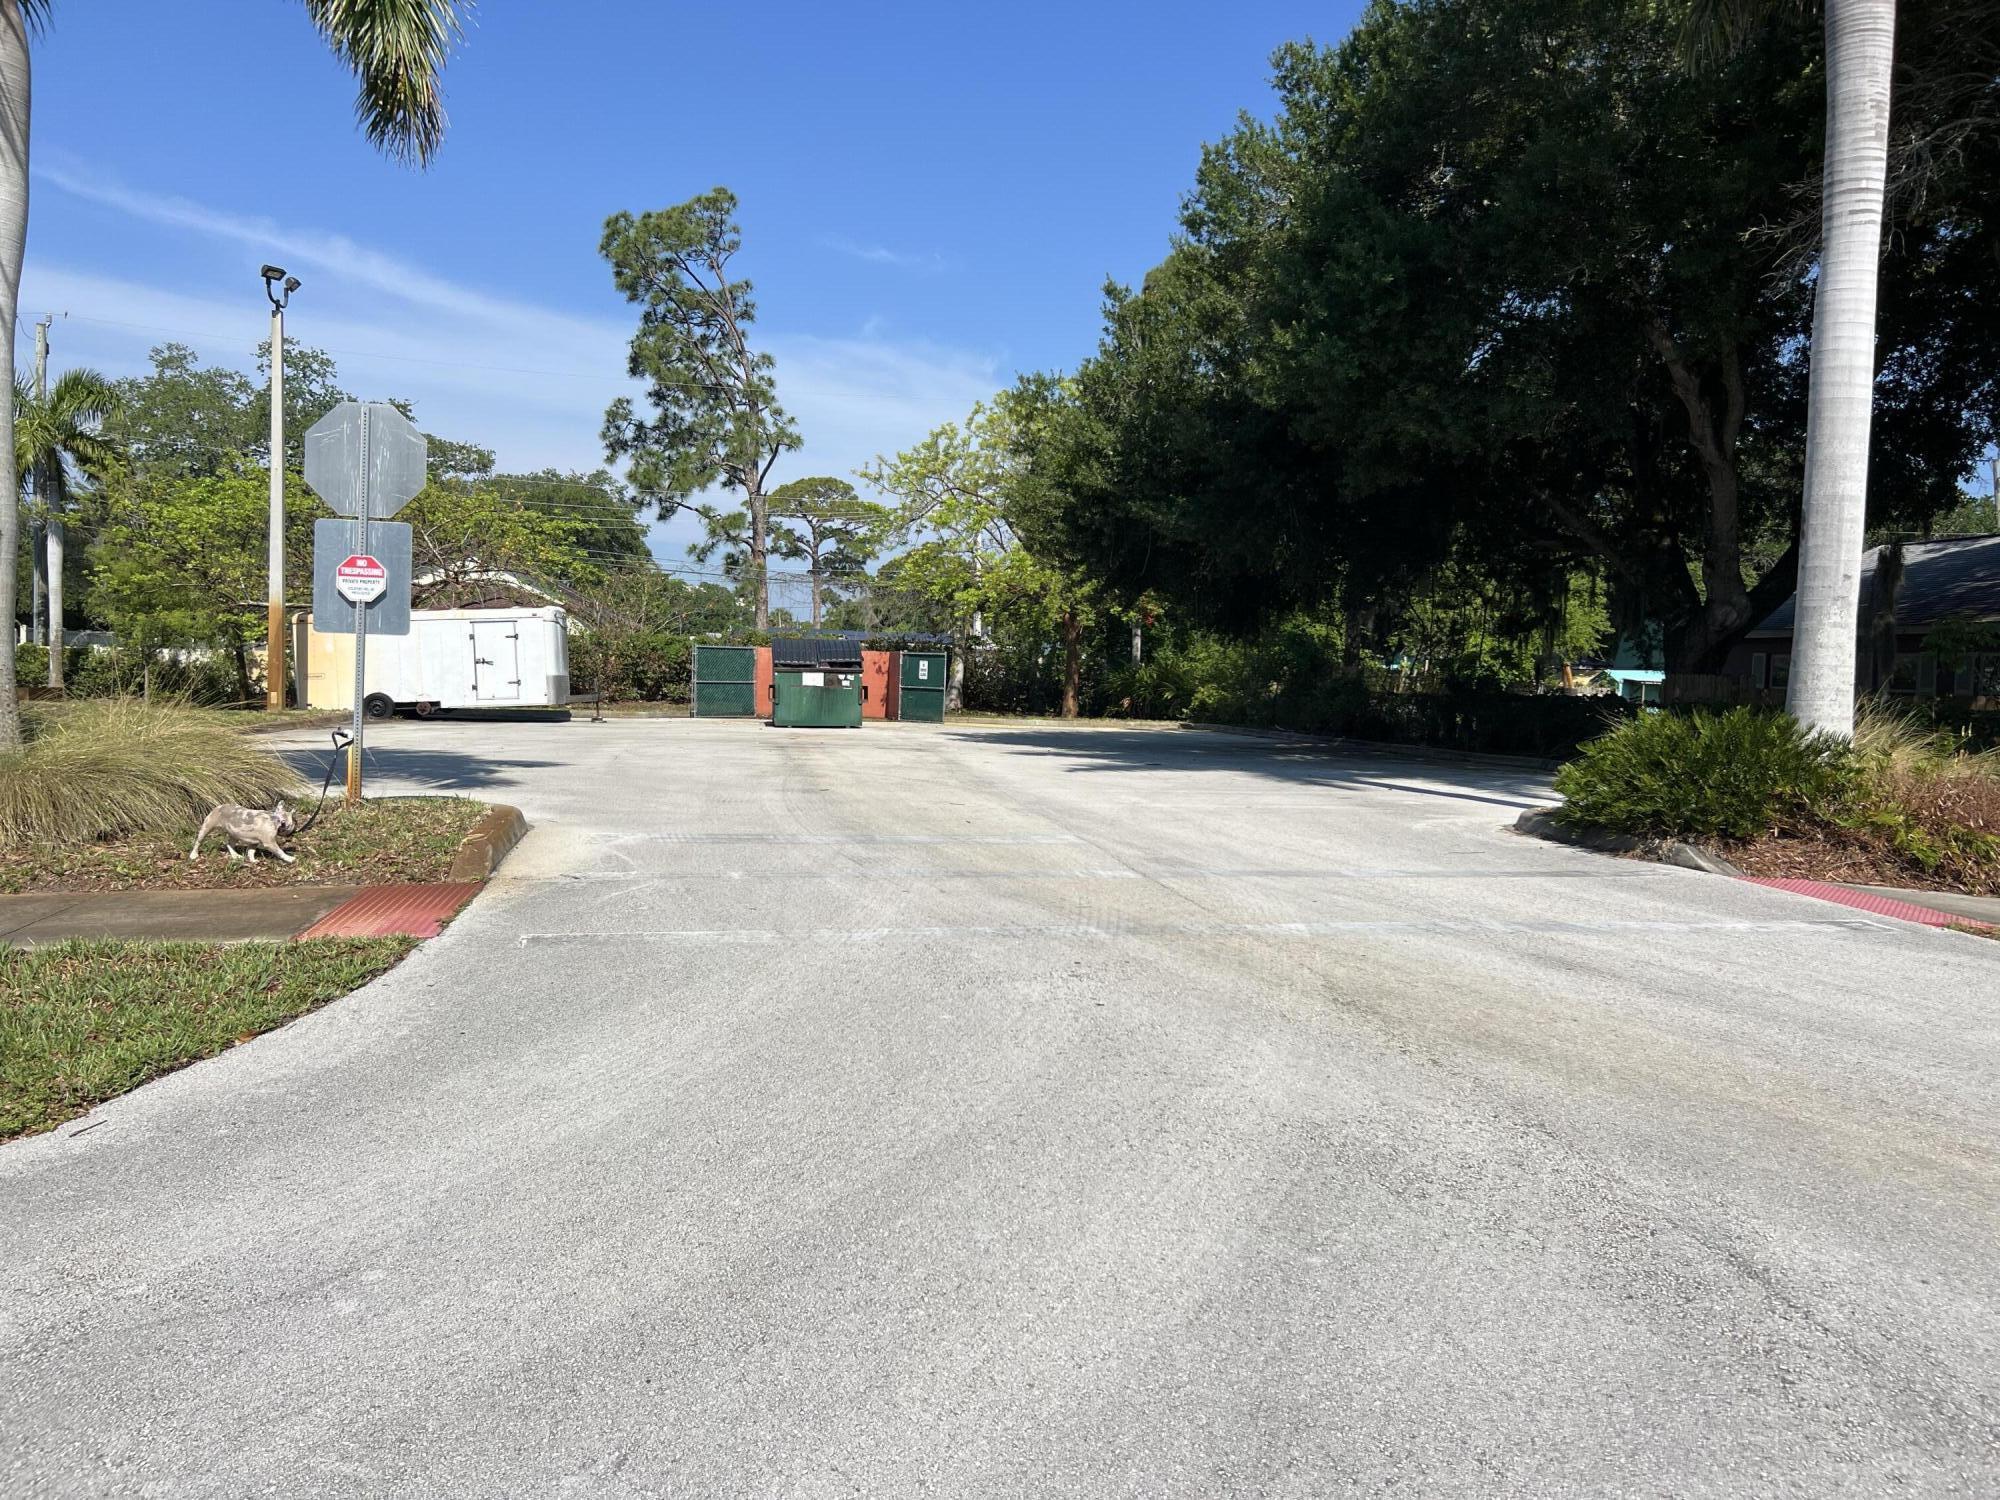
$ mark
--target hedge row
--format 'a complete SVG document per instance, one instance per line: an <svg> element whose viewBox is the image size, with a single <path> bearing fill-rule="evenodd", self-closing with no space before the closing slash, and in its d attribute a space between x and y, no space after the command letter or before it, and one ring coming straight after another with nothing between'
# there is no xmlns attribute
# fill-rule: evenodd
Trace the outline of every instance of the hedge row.
<svg viewBox="0 0 2000 1500"><path fill-rule="evenodd" d="M139 694L146 685L146 663L139 653L120 648L70 647L64 653L65 693L74 698L106 698ZM204 705L221 705L237 701L240 696L234 663L222 656L186 661L158 654L152 662L151 685L155 693ZM47 682L49 651L41 645L18 645L15 653L17 684L32 691Z"/></svg>

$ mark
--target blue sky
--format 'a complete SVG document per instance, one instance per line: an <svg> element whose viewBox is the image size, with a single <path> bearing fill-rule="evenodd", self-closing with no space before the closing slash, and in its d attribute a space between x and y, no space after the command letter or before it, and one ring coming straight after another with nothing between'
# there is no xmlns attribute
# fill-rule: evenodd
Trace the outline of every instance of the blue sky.
<svg viewBox="0 0 2000 1500"><path fill-rule="evenodd" d="M425 428L494 447L504 468L597 467L602 409L624 387L623 349L632 321L595 249L607 213L664 206L721 183L739 194L761 334L807 444L779 477L850 470L912 441L1026 369L1070 367L1093 347L1103 278L1135 279L1162 255L1203 144L1229 131L1238 111L1268 109L1267 58L1283 39L1344 34L1359 8L1252 0L1237 4L685 5L672 0L486 0L447 77L450 139L428 173L399 167L372 153L352 123L350 84L293 5L263 0L66 0L36 51L33 200L20 336L51 311L55 368L86 362L116 375L143 369L148 346L172 338L247 369L266 324L257 266L271 258L303 278L288 331L333 353L357 395L410 397ZM675 557L691 527L679 522L655 545Z"/></svg>

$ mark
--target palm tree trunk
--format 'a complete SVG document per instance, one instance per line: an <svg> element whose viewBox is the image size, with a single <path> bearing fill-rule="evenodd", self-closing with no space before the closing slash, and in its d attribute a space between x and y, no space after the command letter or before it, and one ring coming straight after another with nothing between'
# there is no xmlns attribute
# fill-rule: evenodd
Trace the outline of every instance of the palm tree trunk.
<svg viewBox="0 0 2000 1500"><path fill-rule="evenodd" d="M48 562L47 601L49 640L47 683L51 689L61 691L64 687L64 571L66 564L66 528L62 517L51 514L46 524L46 542Z"/></svg>
<svg viewBox="0 0 2000 1500"><path fill-rule="evenodd" d="M0 451L11 465L15 447L12 366L15 324L28 213L28 161L31 78L26 19L19 0L0 0L0 343L9 353L9 374L0 384ZM0 484L0 631L0 753L20 746L21 739L14 647L21 508L19 483Z"/></svg>
<svg viewBox="0 0 2000 1500"><path fill-rule="evenodd" d="M42 529L32 524L28 530L31 559L32 589L29 622L29 642L38 645L46 645L45 609L46 559Z"/></svg>
<svg viewBox="0 0 2000 1500"><path fill-rule="evenodd" d="M1826 7L1827 113L1822 240L1810 361L1806 458L1796 621L1787 707L1806 727L1846 737L1853 733L1860 574L1866 517L1867 474L1875 365L1875 320L1886 175L1895 15L1895 0L1829 0Z"/></svg>

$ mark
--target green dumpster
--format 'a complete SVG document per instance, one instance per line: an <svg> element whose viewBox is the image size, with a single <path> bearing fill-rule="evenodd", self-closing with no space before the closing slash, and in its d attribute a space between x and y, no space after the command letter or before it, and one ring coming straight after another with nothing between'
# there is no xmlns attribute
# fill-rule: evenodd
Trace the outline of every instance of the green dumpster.
<svg viewBox="0 0 2000 1500"><path fill-rule="evenodd" d="M849 663L779 663L774 666L771 722L772 727L860 727L862 720L862 675L859 660Z"/></svg>
<svg viewBox="0 0 2000 1500"><path fill-rule="evenodd" d="M943 652L915 652L906 650L900 653L899 684L899 718L908 721L940 722L944 720L947 686L948 655Z"/></svg>

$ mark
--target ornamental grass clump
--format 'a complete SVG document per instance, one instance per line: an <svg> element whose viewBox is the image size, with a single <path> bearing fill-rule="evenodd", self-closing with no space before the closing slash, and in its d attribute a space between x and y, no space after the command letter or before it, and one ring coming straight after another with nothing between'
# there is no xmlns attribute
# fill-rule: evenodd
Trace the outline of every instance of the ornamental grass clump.
<svg viewBox="0 0 2000 1500"><path fill-rule="evenodd" d="M1567 800L1556 816L1562 823L1643 837L1744 841L1788 828L1847 817L1861 792L1860 762L1854 749L1839 738L1809 732L1789 716L1736 707L1721 713L1648 713L1583 746L1579 757L1557 772L1555 787Z"/></svg>
<svg viewBox="0 0 2000 1500"><path fill-rule="evenodd" d="M0 756L0 847L87 842L145 834L167 835L190 831L218 801L263 807L298 788L298 778L282 759L259 747L223 714L176 704L123 698L71 703L24 705L25 746Z"/></svg>
<svg viewBox="0 0 2000 1500"><path fill-rule="evenodd" d="M1861 805L1839 821L1848 830L1886 837L1900 856L1924 874L1964 889L1986 893L2000 888L2000 752L1975 753L1962 750L1954 738L1878 708L1866 707L1856 716L1855 757L1866 795Z"/></svg>

